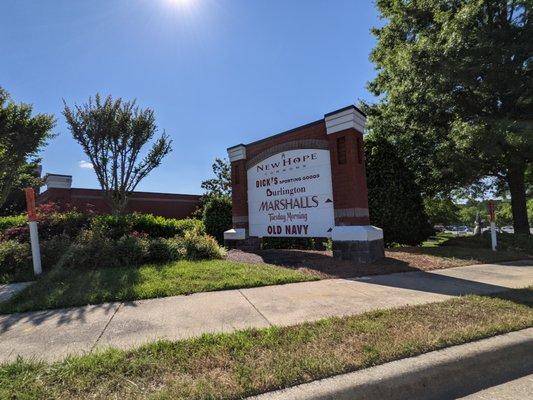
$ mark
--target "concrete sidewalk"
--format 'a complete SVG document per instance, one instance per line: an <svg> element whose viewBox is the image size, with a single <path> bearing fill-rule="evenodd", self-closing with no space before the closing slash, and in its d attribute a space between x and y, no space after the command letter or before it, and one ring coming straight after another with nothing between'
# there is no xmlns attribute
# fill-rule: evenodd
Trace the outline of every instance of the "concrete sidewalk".
<svg viewBox="0 0 533 400"><path fill-rule="evenodd" d="M533 261L468 266L428 272L413 272L348 279L336 279L245 289L203 293L123 303L112 303L67 309L43 311L19 314L0 315L0 361L13 360L18 355L50 360L60 359L69 354L77 354L89 352L96 348L109 347L129 348L156 339L164 338L173 340L196 336L206 332L227 332L250 327L262 328L271 325L291 325L332 316L352 315L376 309L440 301L456 296L471 293L486 294L533 285Z"/></svg>

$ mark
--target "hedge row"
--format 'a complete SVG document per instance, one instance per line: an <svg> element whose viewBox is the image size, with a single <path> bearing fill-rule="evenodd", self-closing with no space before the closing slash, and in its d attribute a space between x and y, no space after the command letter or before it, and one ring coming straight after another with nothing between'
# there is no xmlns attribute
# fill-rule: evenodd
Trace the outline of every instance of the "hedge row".
<svg viewBox="0 0 533 400"><path fill-rule="evenodd" d="M82 232L76 239L72 240L66 235L55 236L49 240L41 242L41 250L43 269L48 270L57 267L76 269L86 269L116 267L135 266L145 263L157 263L173 261L184 259L192 260L209 259L218 259L224 257L224 249L220 247L213 237L190 231L181 236L176 236L172 238L152 238L140 235L125 235L115 239L101 236L93 231L88 230ZM0 283L14 281L27 280L33 277L30 245L13 240L0 241Z"/></svg>
<svg viewBox="0 0 533 400"><path fill-rule="evenodd" d="M100 236L115 239L137 232L146 235L151 238L170 238L177 235L182 236L188 231L194 231L201 234L205 232L202 221L194 219L179 219L166 218L149 214L131 214L122 216L102 215L90 216L86 214L74 211L67 212L55 212L39 216L39 232L41 240L48 240L56 236L65 235L73 238L79 235L82 230L87 229L97 232ZM27 241L29 236L29 229L27 225L25 216L0 217L0 240L16 240L22 242Z"/></svg>

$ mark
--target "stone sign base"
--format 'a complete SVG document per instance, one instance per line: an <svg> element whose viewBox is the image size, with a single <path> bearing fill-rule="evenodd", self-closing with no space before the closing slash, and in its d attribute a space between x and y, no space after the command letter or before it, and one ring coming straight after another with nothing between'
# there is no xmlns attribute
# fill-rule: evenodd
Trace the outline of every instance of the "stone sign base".
<svg viewBox="0 0 533 400"><path fill-rule="evenodd" d="M368 225L361 226L335 226L332 232L333 250L333 257L354 262L359 265L369 264L384 257L384 248L383 233L382 229Z"/></svg>
<svg viewBox="0 0 533 400"><path fill-rule="evenodd" d="M238 250L253 252L261 249L261 239L257 237L251 237L247 235L246 229L240 228L235 228L224 232L224 242L225 246L229 249L240 249Z"/></svg>
<svg viewBox="0 0 533 400"><path fill-rule="evenodd" d="M338 226L334 227L332 232L333 250L333 257L339 259L351 261L358 265L364 265L372 263L384 257L384 250L383 231L379 228L368 225L363 225L359 226ZM225 246L230 249L237 249L251 252L260 250L261 246L261 239L257 237L251 237L247 235L247 230L242 228L236 228L224 232Z"/></svg>

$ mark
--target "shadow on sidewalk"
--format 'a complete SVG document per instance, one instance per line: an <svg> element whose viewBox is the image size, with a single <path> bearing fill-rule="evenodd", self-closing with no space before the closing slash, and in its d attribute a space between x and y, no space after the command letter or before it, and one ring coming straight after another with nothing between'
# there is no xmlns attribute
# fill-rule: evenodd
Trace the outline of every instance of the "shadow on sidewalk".
<svg viewBox="0 0 533 400"><path fill-rule="evenodd" d="M417 272L352 278L350 280L362 282L377 285L413 290L422 292L456 296L471 294L489 295L510 290L512 287L495 284L486 283L474 280L421 271ZM484 276L483 271L478 278L481 280L485 277L490 277L490 273ZM533 266L520 265L521 268L533 268ZM533 282L524 283L524 286L531 285Z"/></svg>
<svg viewBox="0 0 533 400"><path fill-rule="evenodd" d="M137 268L102 268L97 270L60 269L51 271L40 278L37 282L16 295L4 304L0 305L0 311L6 314L0 314L0 333L4 333L17 324L29 324L36 326L51 321L51 326L67 325L73 322L80 322L85 323L90 315L96 313L113 314L120 302L133 298L135 286L141 279ZM43 308L49 308L42 311L38 311ZM15 312L21 310L25 312Z"/></svg>

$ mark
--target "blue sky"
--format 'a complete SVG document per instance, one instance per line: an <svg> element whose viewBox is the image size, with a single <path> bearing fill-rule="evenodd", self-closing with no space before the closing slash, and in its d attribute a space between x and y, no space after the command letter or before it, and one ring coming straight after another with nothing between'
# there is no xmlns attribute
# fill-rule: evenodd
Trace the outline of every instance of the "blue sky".
<svg viewBox="0 0 533 400"><path fill-rule="evenodd" d="M139 185L138 190L182 193L201 193L200 181L210 176L213 158L226 156L226 148L239 143L247 143L319 119L326 113L363 99L373 100L365 85L376 73L367 56L375 43L369 29L380 24L373 1L339 0L93 0L80 1L61 0L1 0L0 5L0 85L10 92L13 99L33 104L36 112L53 114L57 117L56 136L42 154L44 172L72 174L74 187L99 187L93 171L79 165L87 159L80 147L71 137L61 113L63 98L69 104L84 102L97 92L137 100L140 106L154 108L158 126L173 138L173 152Z"/></svg>

